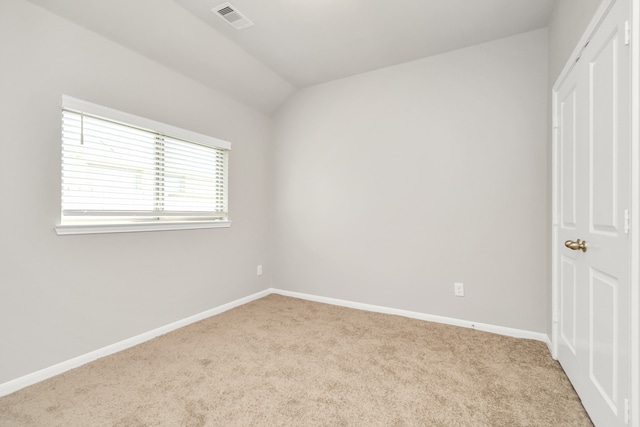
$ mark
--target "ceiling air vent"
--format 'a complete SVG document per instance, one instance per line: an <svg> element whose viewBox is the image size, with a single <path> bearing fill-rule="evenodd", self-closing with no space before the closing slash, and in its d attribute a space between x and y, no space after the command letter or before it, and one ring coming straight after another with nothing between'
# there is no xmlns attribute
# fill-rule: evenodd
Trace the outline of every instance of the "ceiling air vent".
<svg viewBox="0 0 640 427"><path fill-rule="evenodd" d="M227 22L232 26L238 30L247 28L254 25L252 21L251 21L238 11L238 9L231 5L231 4L227 2L217 6L212 9L216 14Z"/></svg>

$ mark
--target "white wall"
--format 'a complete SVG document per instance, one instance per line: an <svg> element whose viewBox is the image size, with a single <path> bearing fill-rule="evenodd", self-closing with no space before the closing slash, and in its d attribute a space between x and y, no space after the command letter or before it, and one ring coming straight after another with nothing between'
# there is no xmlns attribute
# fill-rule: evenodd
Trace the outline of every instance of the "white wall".
<svg viewBox="0 0 640 427"><path fill-rule="evenodd" d="M274 194L271 212L273 286L283 289L540 332L546 332L548 280L547 204L547 30L536 31L300 90L277 114L275 126L275 150L271 164ZM453 281L465 282L466 297L453 296Z"/></svg>
<svg viewBox="0 0 640 427"><path fill-rule="evenodd" d="M266 156L270 139L270 118L107 40L66 21L23 0L2 0L0 7L0 122L2 126L0 149L0 384L21 376L264 289L269 287L268 268L264 276L256 277L256 265L266 260ZM65 94L231 141L230 204L232 228L223 229L74 236L57 236L52 228L59 219L60 195L60 97Z"/></svg>
<svg viewBox="0 0 640 427"><path fill-rule="evenodd" d="M549 34L549 87L552 87L584 32L587 26L593 17L602 0L556 0L555 5L550 20L548 28Z"/></svg>
<svg viewBox="0 0 640 427"><path fill-rule="evenodd" d="M204 2L188 0L189 4L179 4L175 1L141 0L118 0L98 1L76 0L28 0L66 19L122 45L133 51L167 66L181 74L240 101L270 115L295 89L291 84L220 32L215 30L184 7L198 10L201 6L212 18L217 19Z"/></svg>

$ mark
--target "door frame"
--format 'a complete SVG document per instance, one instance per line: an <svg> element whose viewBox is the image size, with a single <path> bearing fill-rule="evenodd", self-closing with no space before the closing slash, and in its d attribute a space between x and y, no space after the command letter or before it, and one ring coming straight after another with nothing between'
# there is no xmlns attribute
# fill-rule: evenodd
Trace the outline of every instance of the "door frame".
<svg viewBox="0 0 640 427"><path fill-rule="evenodd" d="M630 427L640 427L640 0L631 0L630 22L631 34L630 46L631 52L631 181L630 221L630 299L631 362ZM603 0L552 88L552 154L551 247L552 310L551 317L551 355L556 360L558 356L558 343L559 271L557 259L561 242L558 241L558 223L559 219L558 192L559 177L558 170L558 90L573 68L582 51L616 0Z"/></svg>

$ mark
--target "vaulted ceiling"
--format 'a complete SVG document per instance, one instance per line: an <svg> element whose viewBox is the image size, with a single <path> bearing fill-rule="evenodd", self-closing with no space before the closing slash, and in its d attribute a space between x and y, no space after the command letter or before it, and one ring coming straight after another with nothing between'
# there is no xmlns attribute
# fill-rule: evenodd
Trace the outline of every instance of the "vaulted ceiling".
<svg viewBox="0 0 640 427"><path fill-rule="evenodd" d="M236 30L210 10L225 0L29 0L77 24L108 38L206 85L267 113L272 112L296 89L465 47L545 27L557 0L230 0L231 4L255 23L245 30Z"/></svg>

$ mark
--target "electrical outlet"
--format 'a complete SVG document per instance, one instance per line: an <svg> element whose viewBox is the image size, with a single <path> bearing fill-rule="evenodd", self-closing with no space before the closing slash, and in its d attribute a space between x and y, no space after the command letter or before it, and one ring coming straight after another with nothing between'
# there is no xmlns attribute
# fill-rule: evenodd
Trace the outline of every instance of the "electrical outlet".
<svg viewBox="0 0 640 427"><path fill-rule="evenodd" d="M463 283L459 282L455 282L454 285L454 295L456 296L463 297L464 295L464 287Z"/></svg>
<svg viewBox="0 0 640 427"><path fill-rule="evenodd" d="M263 270L262 265L257 265L257 276L261 276L263 274Z"/></svg>

